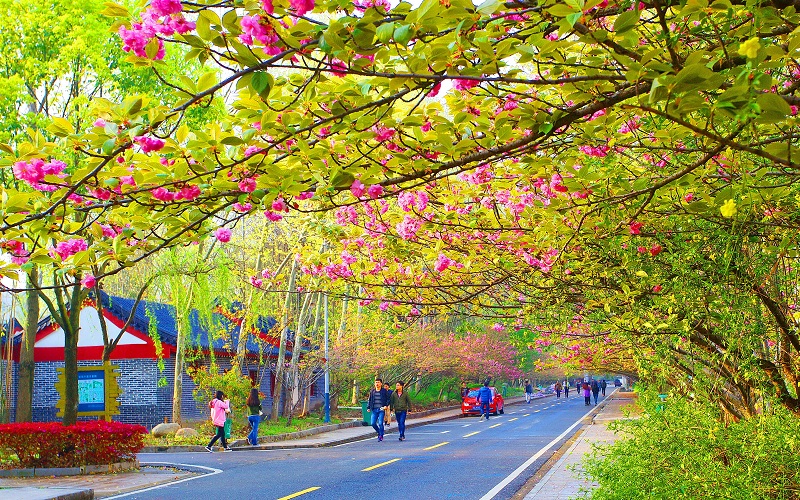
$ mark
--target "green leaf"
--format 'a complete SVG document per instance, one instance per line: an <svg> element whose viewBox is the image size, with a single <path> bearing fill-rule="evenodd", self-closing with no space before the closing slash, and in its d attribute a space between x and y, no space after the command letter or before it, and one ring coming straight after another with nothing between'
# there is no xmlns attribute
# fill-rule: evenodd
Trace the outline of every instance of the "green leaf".
<svg viewBox="0 0 800 500"><path fill-rule="evenodd" d="M46 129L58 137L65 137L69 135L74 132L74 128L72 124L64 118L58 117L54 117L51 122L51 123Z"/></svg>
<svg viewBox="0 0 800 500"><path fill-rule="evenodd" d="M617 33L623 33L631 29L639 22L640 16L640 12L637 10L633 10L629 11L626 11L619 15L615 21L613 31Z"/></svg>
<svg viewBox="0 0 800 500"><path fill-rule="evenodd" d="M414 31L411 25L403 25L395 29L393 37L396 43L403 45L405 45L411 40L414 35Z"/></svg>
<svg viewBox="0 0 800 500"><path fill-rule="evenodd" d="M380 42L385 44L391 41L395 28L395 22L390 22L381 25L377 28L376 33L376 37Z"/></svg>
<svg viewBox="0 0 800 500"><path fill-rule="evenodd" d="M260 71L252 74L252 77L250 82L251 86L262 98L266 99L269 95L271 89L274 83L273 77L267 72Z"/></svg>

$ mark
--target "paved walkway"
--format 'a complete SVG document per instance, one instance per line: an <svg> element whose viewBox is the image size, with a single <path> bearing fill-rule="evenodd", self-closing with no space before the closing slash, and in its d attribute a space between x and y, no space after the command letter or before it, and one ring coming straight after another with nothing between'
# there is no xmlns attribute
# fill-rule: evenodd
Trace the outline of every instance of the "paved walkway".
<svg viewBox="0 0 800 500"><path fill-rule="evenodd" d="M620 436L607 428L607 424L612 421L624 418L623 407L630 405L633 400L624 393L616 393L605 402L603 407L583 430L559 460L524 498L524 500L571 500L577 498L582 498L583 493L587 492L597 485L589 480L587 475L581 471L581 463L584 456L591 451L593 443L610 443L616 441Z"/></svg>

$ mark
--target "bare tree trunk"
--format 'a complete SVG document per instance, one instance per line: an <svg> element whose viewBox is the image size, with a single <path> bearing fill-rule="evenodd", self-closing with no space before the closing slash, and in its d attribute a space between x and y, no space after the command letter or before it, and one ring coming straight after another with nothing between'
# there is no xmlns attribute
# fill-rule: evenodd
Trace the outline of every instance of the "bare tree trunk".
<svg viewBox="0 0 800 500"><path fill-rule="evenodd" d="M276 368L274 390L272 395L273 399L272 412L271 416L273 421L277 421L280 409L280 399L283 388L283 383L286 346L290 317L290 309L291 297L295 289L295 282L297 266L297 261L294 260L291 268L288 287L284 305L284 309L281 327L281 334L278 355L276 361Z"/></svg>
<svg viewBox="0 0 800 500"><path fill-rule="evenodd" d="M78 365L77 352L80 324L80 309L83 297L79 284L73 287L70 299L70 310L68 315L64 310L66 320L62 326L65 334L64 361L64 371L65 385L63 425L67 426L75 424L77 420L78 405L79 401L78 394ZM56 294L62 293L56 290Z"/></svg>
<svg viewBox="0 0 800 500"><path fill-rule="evenodd" d="M300 393L298 364L303 341L306 331L306 316L313 293L307 293L300 311L298 315L298 319L292 349L292 354L289 371L289 381L286 400L287 413L287 425L291 425L294 409L299 401Z"/></svg>
<svg viewBox="0 0 800 500"><path fill-rule="evenodd" d="M34 265L28 275L29 289L26 298L26 323L21 344L18 383L18 390L15 422L32 422L32 407L35 365L34 360L34 345L40 312L38 293L34 290L39 286L38 267Z"/></svg>

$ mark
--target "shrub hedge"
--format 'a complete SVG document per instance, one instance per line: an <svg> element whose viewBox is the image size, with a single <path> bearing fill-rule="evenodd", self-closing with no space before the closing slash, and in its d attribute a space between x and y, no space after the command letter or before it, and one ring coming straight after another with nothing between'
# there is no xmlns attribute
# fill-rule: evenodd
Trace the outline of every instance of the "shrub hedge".
<svg viewBox="0 0 800 500"><path fill-rule="evenodd" d="M142 449L147 431L143 426L103 421L88 421L69 426L64 426L58 423L16 423L0 425L0 448L9 450L16 454L19 461L18 466L23 468L70 467L78 467L86 465L103 465L133 459L138 451Z"/></svg>
<svg viewBox="0 0 800 500"><path fill-rule="evenodd" d="M625 436L612 445L597 446L595 451L580 467L600 485L585 497L595 500L674 499L797 500L800 496L800 420L778 405L773 405L761 415L736 422L724 422L718 409L672 395L662 404L654 391L642 391L637 403L644 411L639 419L618 421L613 427Z"/></svg>

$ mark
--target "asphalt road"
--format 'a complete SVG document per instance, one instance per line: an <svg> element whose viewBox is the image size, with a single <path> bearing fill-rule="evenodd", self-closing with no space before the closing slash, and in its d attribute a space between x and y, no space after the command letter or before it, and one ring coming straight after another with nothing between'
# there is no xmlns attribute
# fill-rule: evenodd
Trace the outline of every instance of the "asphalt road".
<svg viewBox="0 0 800 500"><path fill-rule="evenodd" d="M139 462L187 464L209 468L210 474L175 484L111 498L142 499L173 499L182 498L196 500L229 499L351 499L362 498L433 499L451 498L468 499L509 499L580 426L576 425L591 408L585 406L582 398L574 396L568 399L553 397L506 407L505 413L482 422L475 416L426 425L407 430L405 442L399 442L397 433L387 434L383 443L374 438L328 448L200 453L140 454Z"/></svg>

